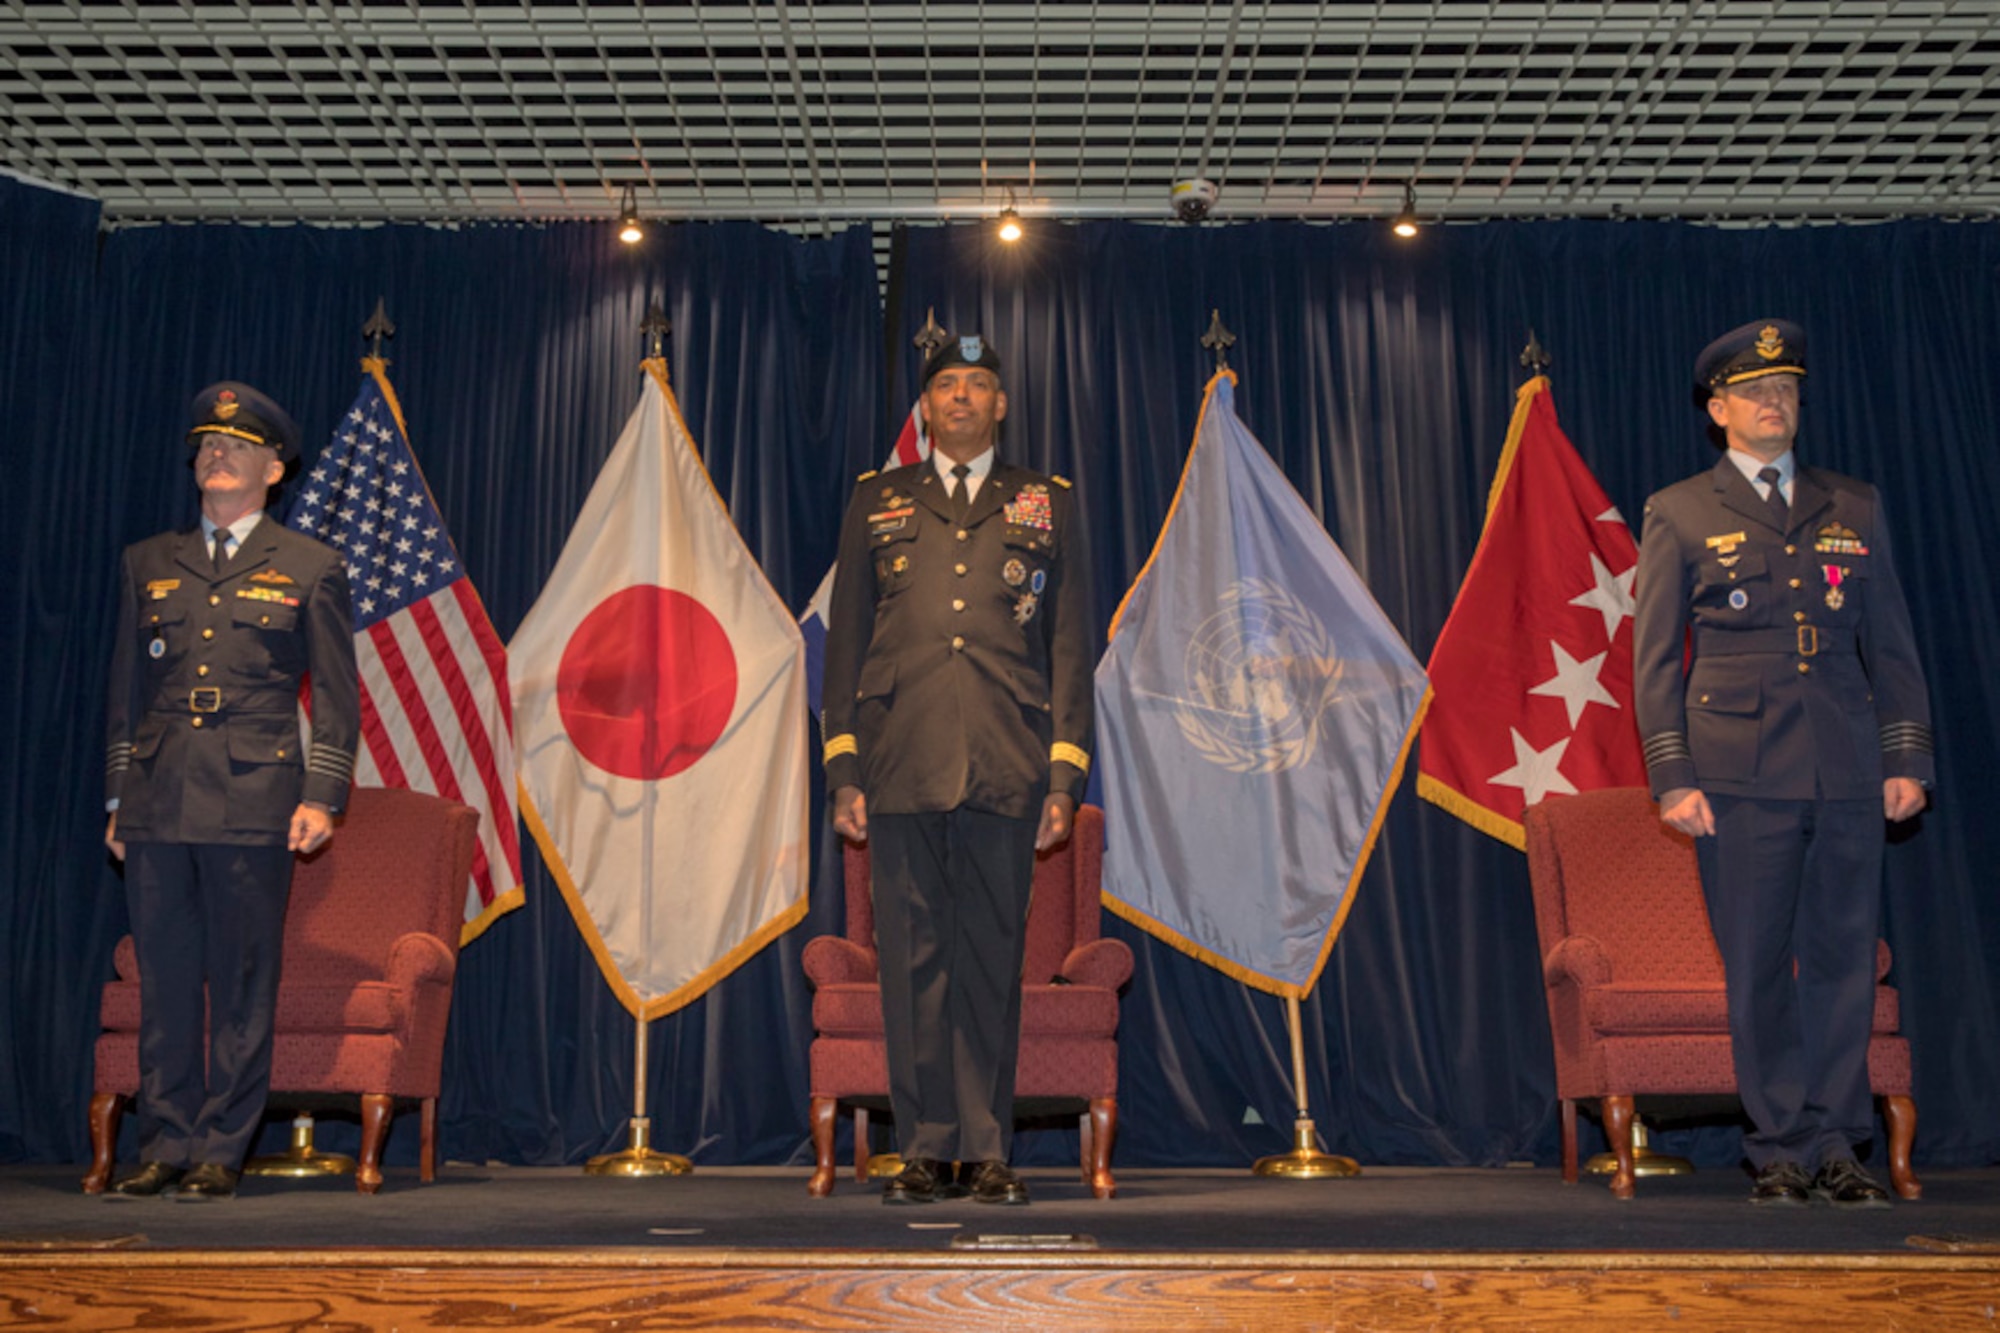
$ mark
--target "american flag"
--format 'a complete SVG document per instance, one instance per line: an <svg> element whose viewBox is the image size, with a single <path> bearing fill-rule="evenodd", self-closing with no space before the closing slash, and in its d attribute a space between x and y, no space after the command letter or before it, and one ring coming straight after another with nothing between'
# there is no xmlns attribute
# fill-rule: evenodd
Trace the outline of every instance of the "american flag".
<svg viewBox="0 0 2000 1333"><path fill-rule="evenodd" d="M480 835L464 909L463 941L468 942L523 899L513 730L506 653L463 566L412 452L384 362L368 357L360 392L311 470L288 522L345 554L354 604L356 651L361 678L363 741L355 768L358 784L432 792L481 811Z"/></svg>

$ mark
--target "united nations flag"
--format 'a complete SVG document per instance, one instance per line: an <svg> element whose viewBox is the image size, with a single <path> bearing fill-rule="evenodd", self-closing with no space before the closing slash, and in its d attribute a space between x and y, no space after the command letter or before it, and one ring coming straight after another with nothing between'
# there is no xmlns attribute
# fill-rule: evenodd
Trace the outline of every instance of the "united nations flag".
<svg viewBox="0 0 2000 1333"><path fill-rule="evenodd" d="M1110 910L1253 987L1296 999L1311 990L1343 920L1429 696L1424 671L1314 514L1235 413L1233 373L1221 371L1209 382L1189 461L1156 548L1120 608L1095 679L1098 745L1108 819L1103 887Z"/></svg>

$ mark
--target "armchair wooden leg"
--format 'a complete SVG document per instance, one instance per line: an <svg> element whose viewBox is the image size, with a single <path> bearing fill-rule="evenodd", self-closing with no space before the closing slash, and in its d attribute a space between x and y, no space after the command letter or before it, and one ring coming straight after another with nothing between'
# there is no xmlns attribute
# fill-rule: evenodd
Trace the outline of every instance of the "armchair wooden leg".
<svg viewBox="0 0 2000 1333"><path fill-rule="evenodd" d="M1090 1114L1087 1109L1079 1118L1080 1151L1079 1168L1083 1183L1089 1184L1091 1179L1091 1166L1093 1158L1093 1128Z"/></svg>
<svg viewBox="0 0 2000 1333"><path fill-rule="evenodd" d="M810 1106L810 1125L815 1154L815 1168L809 1183L809 1196L817 1198L829 1197L833 1189L836 1171L835 1152L835 1132L837 1109L837 1099L829 1097L813 1097ZM857 1124L857 1136L863 1133Z"/></svg>
<svg viewBox="0 0 2000 1333"><path fill-rule="evenodd" d="M437 1099L433 1097L422 1098L420 1105L421 1144L420 1151L420 1180L424 1183L433 1183L436 1177L436 1138L437 1118L436 1113Z"/></svg>
<svg viewBox="0 0 2000 1333"><path fill-rule="evenodd" d="M1908 1200L1918 1200L1922 1194L1922 1186L1912 1171L1911 1156L1916 1124L1916 1110L1913 1099L1907 1096L1890 1095L1883 1098L1883 1111L1888 1130L1888 1161L1892 1186L1899 1197Z"/></svg>
<svg viewBox="0 0 2000 1333"><path fill-rule="evenodd" d="M91 1168L82 1181L82 1190L87 1194L101 1194L108 1186L114 1170L118 1131L127 1100L124 1094L112 1092L94 1093L89 1105L88 1118L92 1149Z"/></svg>
<svg viewBox="0 0 2000 1333"><path fill-rule="evenodd" d="M1577 1111L1575 1099L1563 1098L1560 1102L1562 1161L1562 1178L1565 1184L1576 1184L1579 1178L1576 1117Z"/></svg>
<svg viewBox="0 0 2000 1333"><path fill-rule="evenodd" d="M381 1165L382 1153L393 1111L393 1097L387 1094L361 1094L361 1143L356 1165L356 1185L359 1193L371 1195L379 1191L383 1180Z"/></svg>
<svg viewBox="0 0 2000 1333"><path fill-rule="evenodd" d="M1089 1182L1095 1198L1108 1200L1116 1197L1116 1188L1110 1165L1117 1120L1117 1105L1114 1097L1091 1099L1089 1110L1091 1128L1088 1140L1090 1148Z"/></svg>
<svg viewBox="0 0 2000 1333"><path fill-rule="evenodd" d="M1628 1200L1636 1196L1636 1181L1632 1130L1634 1099L1630 1095L1606 1096L1600 1102L1606 1135L1618 1163L1610 1184L1610 1191L1616 1198Z"/></svg>

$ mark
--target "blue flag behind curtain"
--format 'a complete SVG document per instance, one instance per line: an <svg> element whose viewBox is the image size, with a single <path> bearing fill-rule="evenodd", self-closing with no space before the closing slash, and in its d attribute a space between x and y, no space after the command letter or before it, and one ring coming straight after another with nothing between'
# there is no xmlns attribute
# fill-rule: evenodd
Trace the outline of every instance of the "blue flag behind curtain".
<svg viewBox="0 0 2000 1333"><path fill-rule="evenodd" d="M1429 695L1423 669L1318 520L1235 413L1233 374L1224 371L1209 382L1189 459L1157 545L1113 621L1109 647L1096 672L1098 748L1108 817L1103 889L1111 911L1249 985L1284 996L1302 997L1318 978L1347 909Z"/></svg>

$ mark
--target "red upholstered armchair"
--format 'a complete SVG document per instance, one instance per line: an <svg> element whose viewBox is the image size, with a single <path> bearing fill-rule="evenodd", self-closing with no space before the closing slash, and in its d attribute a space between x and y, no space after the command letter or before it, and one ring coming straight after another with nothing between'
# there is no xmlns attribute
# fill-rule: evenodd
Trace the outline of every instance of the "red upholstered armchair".
<svg viewBox="0 0 2000 1333"><path fill-rule="evenodd" d="M421 1179L435 1179L435 1126L443 1047L478 819L475 810L430 795L400 790L356 788L334 838L321 853L297 863L286 921L283 964L275 1021L272 1091L282 1093L359 1093L363 1134L356 1175L361 1193L379 1190L381 1153L396 1098L418 1099L422 1116ZM129 935L115 949L116 979L104 986L90 1119L93 1159L84 1190L102 1192L112 1173L119 1120L138 1087L139 984L135 949Z"/></svg>
<svg viewBox="0 0 2000 1333"><path fill-rule="evenodd" d="M1080 1119L1083 1176L1098 1199L1116 1196L1110 1160L1116 1125L1118 989L1131 977L1134 955L1123 941L1100 938L1103 812L1093 805L1079 806L1070 840L1037 860L1028 925L1016 1094L1020 1100L1082 1100L1088 1107ZM843 1100L855 1110L856 1179L866 1180L867 1109L850 1099L887 1100L888 1080L871 899L869 851L865 845L845 845L846 935L818 937L807 945L801 962L816 991L813 1008L816 1036L810 1048L811 1125L817 1164L808 1189L815 1198L830 1194L835 1180L835 1116Z"/></svg>
<svg viewBox="0 0 2000 1333"><path fill-rule="evenodd" d="M1564 1180L1577 1180L1576 1100L1597 1098L1617 1165L1610 1190L1621 1199L1634 1196L1635 1178L1631 1132L1634 1094L1733 1094L1735 1090L1722 963L1710 928L1691 840L1663 826L1646 791L1625 787L1556 798L1528 807L1524 823L1561 1103ZM1888 1166L1896 1193L1911 1200L1922 1193L1909 1161L1915 1125L1909 1044L1899 1033L1898 994L1892 987L1878 984L1868 1063L1872 1090L1881 1097L1889 1134ZM1877 981L1889 971L1889 949L1878 943Z"/></svg>

